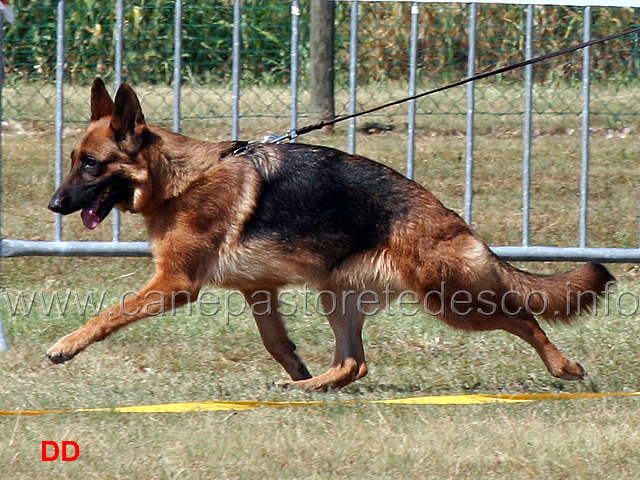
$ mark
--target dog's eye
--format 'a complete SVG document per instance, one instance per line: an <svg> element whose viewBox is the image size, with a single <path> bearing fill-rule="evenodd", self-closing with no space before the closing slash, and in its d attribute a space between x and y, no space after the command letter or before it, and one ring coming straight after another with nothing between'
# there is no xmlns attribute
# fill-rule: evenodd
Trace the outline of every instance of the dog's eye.
<svg viewBox="0 0 640 480"><path fill-rule="evenodd" d="M98 164L98 162L95 158L91 157L85 157L83 160L83 168L87 170L91 170L96 168Z"/></svg>

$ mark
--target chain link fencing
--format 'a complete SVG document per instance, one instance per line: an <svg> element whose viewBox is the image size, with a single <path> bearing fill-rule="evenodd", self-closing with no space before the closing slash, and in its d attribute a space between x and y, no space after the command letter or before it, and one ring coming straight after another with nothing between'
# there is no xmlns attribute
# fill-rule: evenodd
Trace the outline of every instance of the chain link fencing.
<svg viewBox="0 0 640 480"><path fill-rule="evenodd" d="M233 0L216 0L207 2L186 2L182 9L182 119L230 118L232 107L232 58ZM15 1L16 22L8 26L5 35L5 68L4 119L25 122L53 122L55 114L56 30L57 1L35 2ZM290 1L245 0L242 4L242 60L240 116L285 118L290 114L289 77L289 54L291 47ZM411 8L410 2L360 2L358 29L358 108L366 108L406 95L409 63ZM174 1L164 0L125 3L123 79L137 87L154 86L154 94L144 103L149 120L167 123L172 117L172 91L174 56ZM87 87L95 76L102 76L108 84L115 82L115 53L116 9L112 3L93 0L67 0L66 5L64 74L65 122L86 122ZM420 4L417 84L420 91L467 76L469 7L462 4ZM592 111L594 125L622 126L640 113L640 37L615 41L594 49L592 64ZM480 72L522 59L526 14L524 5L478 4L476 70ZM581 113L580 73L583 57L577 53L535 67L535 114L560 116ZM522 72L518 71L488 80L476 94L476 115L487 116L486 125L519 123L523 110ZM580 42L583 29L583 8L557 6L535 6L534 55ZM336 113L341 114L348 110L349 45L351 2L336 2ZM464 88L420 100L416 110L425 128L440 128L440 120L430 125L428 115L438 114L455 117L449 128L463 127L466 104ZM640 8L593 8L592 37L602 36L640 23ZM300 82L299 117L309 116L308 84L310 0L300 1ZM384 112L384 119L407 115L405 105Z"/></svg>

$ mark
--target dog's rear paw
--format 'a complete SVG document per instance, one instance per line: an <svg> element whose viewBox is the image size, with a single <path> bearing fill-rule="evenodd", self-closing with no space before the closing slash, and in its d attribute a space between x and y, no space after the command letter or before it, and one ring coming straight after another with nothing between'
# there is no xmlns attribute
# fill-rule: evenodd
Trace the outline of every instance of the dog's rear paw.
<svg viewBox="0 0 640 480"><path fill-rule="evenodd" d="M566 380L582 380L586 374L586 372L582 366L578 363L569 362L568 364L564 366L562 370L556 377Z"/></svg>
<svg viewBox="0 0 640 480"><path fill-rule="evenodd" d="M292 380L283 380L274 382L273 386L276 388L285 389L293 388L307 390L313 390L321 392L326 392L331 389L331 385L318 381L314 379L309 379L305 380L300 380L296 381Z"/></svg>
<svg viewBox="0 0 640 480"><path fill-rule="evenodd" d="M295 381L289 380L278 380L280 381L275 381L270 384L271 389L272 388L279 389L287 389L295 386Z"/></svg>

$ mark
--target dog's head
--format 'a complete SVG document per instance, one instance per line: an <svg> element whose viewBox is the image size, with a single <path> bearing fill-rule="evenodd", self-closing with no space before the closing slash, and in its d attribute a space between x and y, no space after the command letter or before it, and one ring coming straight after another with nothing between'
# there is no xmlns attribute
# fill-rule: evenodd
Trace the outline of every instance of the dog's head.
<svg viewBox="0 0 640 480"><path fill-rule="evenodd" d="M71 170L54 194L48 206L52 211L65 215L81 210L82 221L87 228L92 229L96 228L115 206L123 210L134 210L133 203L136 184L146 181L147 167L139 164L138 154L143 147L148 132L137 96L129 86L124 83L117 91L114 102L111 98L102 80L98 78L93 83L91 91L91 122L86 132L71 154Z"/></svg>

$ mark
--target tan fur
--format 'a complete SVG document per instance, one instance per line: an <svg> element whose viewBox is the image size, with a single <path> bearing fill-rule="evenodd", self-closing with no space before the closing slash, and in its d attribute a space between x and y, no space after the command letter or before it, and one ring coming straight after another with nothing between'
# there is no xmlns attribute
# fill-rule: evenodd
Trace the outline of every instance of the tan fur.
<svg viewBox="0 0 640 480"><path fill-rule="evenodd" d="M266 233L251 225L260 218L265 185L277 181L290 158L283 147L261 144L205 143L146 124L137 98L129 86L122 86L113 102L98 79L92 89L91 124L73 152L71 171L52 199L50 208L67 214L109 194L128 196L115 205L120 210L143 214L156 263L156 274L140 292L97 316L84 326L58 341L47 353L56 364L70 359L92 343L133 322L194 300L202 287L209 283L241 291L252 308L265 347L292 377L283 384L323 390L338 388L362 377L368 373L361 338L365 315L375 304L361 309L357 298L366 292L377 294L383 307L385 293L413 292L426 309L453 327L471 331L503 329L531 343L551 373L563 379L581 379L585 370L562 355L539 327L534 314L551 321L567 322L592 307L613 278L602 265L589 264L560 275L544 276L524 272L498 259L458 215L444 207L429 191L391 171L364 158L337 152L345 170L350 172L353 192L358 190L360 181L382 186L383 193L373 186L357 201L365 207L355 215L371 215L378 228L358 237L360 227L339 227L341 208L332 213L338 233L314 225L314 217L307 218L310 232L289 230L285 220ZM327 317L337 340L333 365L326 373L313 378L296 354L278 310L278 288L301 283L332 294L343 303ZM302 193L293 186L289 191L300 199L281 198L283 203L299 201L301 209L307 201L317 207L316 191ZM301 146L297 151L314 158L337 153L319 147ZM334 196L351 202L355 193L332 190ZM99 160L99 170L86 169L87 156ZM147 296L152 292L166 295L164 304ZM327 208L335 208L335 198L326 196ZM90 200L77 200L93 188ZM321 192L325 185L313 185ZM269 311L259 309L268 303ZM329 306L329 297L321 298Z"/></svg>
<svg viewBox="0 0 640 480"><path fill-rule="evenodd" d="M388 248L383 248L378 250L361 254L347 260L334 271L329 278L323 280L329 285L338 285L348 288L363 290L379 291L384 289L388 284L391 289L399 288L402 286L398 282L399 273L395 266ZM323 285L316 285L320 289Z"/></svg>

